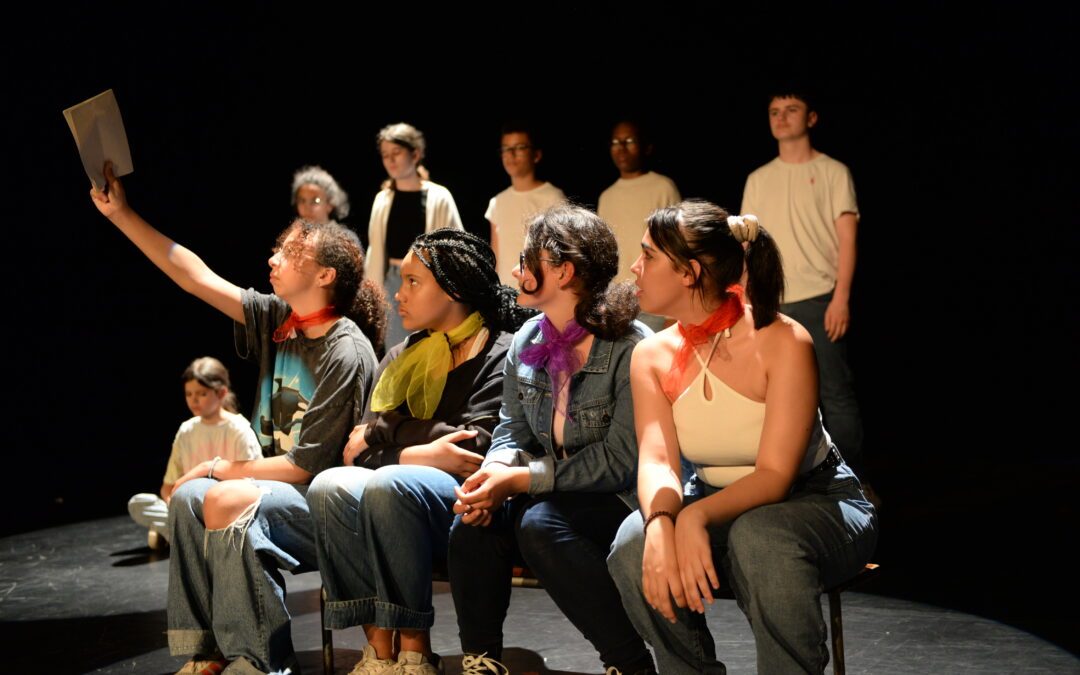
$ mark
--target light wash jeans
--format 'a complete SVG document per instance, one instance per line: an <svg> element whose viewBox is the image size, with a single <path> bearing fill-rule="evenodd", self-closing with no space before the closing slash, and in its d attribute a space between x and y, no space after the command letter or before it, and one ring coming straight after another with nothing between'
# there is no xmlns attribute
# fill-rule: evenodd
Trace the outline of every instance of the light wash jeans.
<svg viewBox="0 0 1080 675"><path fill-rule="evenodd" d="M309 489L308 500L315 523L320 569L327 594L325 617L327 627L337 629L370 623L385 629L430 629L434 622L432 599L432 560L445 560L455 498L454 488L462 481L442 470L420 465L392 465L373 470L357 467L340 467L320 472Z"/></svg>
<svg viewBox="0 0 1080 675"><path fill-rule="evenodd" d="M201 478L184 484L171 496L169 514L171 552L168 594L168 638L171 654L211 654L217 649L232 662L225 673L298 673L290 632L290 617L285 606L285 586L282 570L298 573L315 569L317 560L312 522L305 497L307 486L271 481L252 481L265 492L245 529L239 521L222 530L207 530L203 522L203 502L206 493L217 481Z"/></svg>
<svg viewBox="0 0 1080 675"><path fill-rule="evenodd" d="M398 303L394 296L401 286L402 282L399 265L389 264L384 279L384 288L389 306L387 318L385 345L387 351L392 347L406 339L410 333L404 327L398 311Z"/></svg>
<svg viewBox="0 0 1080 675"><path fill-rule="evenodd" d="M824 320L826 310L833 297L831 293L793 303L781 304L780 311L805 327L813 340L819 375L819 399L825 426L843 457L862 473L862 461L863 427L854 385L854 377L848 363L846 336L835 342L830 341L825 329Z"/></svg>
<svg viewBox="0 0 1080 675"><path fill-rule="evenodd" d="M788 500L752 509L725 526L709 527L714 563L725 576L751 626L756 642L758 672L763 674L804 672L822 673L828 661L826 625L821 612L820 597L824 589L854 577L871 556L877 539L876 514L861 492L859 481L844 463L797 481ZM676 608L678 621L674 625L648 606L642 593L643 523L641 512L635 512L622 523L607 563L622 596L624 607L639 632L653 648L660 674L726 673L724 665L716 658L714 643L703 615ZM718 491L695 480L696 495L686 497L688 503Z"/></svg>
<svg viewBox="0 0 1080 675"><path fill-rule="evenodd" d="M137 524L167 537L168 529L168 505L159 495L148 493L140 493L131 497L128 503L129 514Z"/></svg>

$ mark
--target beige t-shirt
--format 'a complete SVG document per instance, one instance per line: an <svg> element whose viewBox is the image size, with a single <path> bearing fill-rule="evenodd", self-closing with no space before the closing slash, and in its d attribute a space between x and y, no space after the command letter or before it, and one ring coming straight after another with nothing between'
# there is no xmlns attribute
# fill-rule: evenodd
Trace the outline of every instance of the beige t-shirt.
<svg viewBox="0 0 1080 675"><path fill-rule="evenodd" d="M527 221L533 216L565 200L565 195L561 190L550 183L546 182L538 187L527 191L516 191L510 186L491 199L484 217L495 226L498 238L496 255L497 261L496 268L501 282L512 287L517 284L510 273L518 263L519 255L523 248Z"/></svg>
<svg viewBox="0 0 1080 675"><path fill-rule="evenodd" d="M782 255L785 278L784 302L796 302L828 293L835 288L839 261L839 243L835 223L837 218L844 213L859 215L853 181L849 170L844 164L824 154L804 163L786 163L777 158L751 173L746 182L742 205L742 214L754 214L775 240Z"/></svg>
<svg viewBox="0 0 1080 675"><path fill-rule="evenodd" d="M197 416L183 422L176 434L163 483L172 484L196 465L219 456L223 459L234 461L241 461L262 458L262 450L249 421L241 415L222 410L222 421L215 425L206 424Z"/></svg>
<svg viewBox="0 0 1080 675"><path fill-rule="evenodd" d="M618 244L619 256L619 271L615 279L621 281L634 279L629 269L641 252L641 239L646 229L648 216L656 209L677 204L681 198L675 183L668 177L650 171L639 177L631 179L619 179L600 195L597 213L613 230Z"/></svg>

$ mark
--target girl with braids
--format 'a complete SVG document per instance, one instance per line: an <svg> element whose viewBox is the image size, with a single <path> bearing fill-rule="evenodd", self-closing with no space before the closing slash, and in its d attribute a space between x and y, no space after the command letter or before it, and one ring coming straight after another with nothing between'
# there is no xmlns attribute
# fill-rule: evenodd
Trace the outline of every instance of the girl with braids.
<svg viewBox="0 0 1080 675"><path fill-rule="evenodd" d="M428 634L434 620L431 598L432 559L445 559L456 487L479 467L497 422L502 393L503 365L512 334L531 313L516 304L516 291L499 284L493 252L483 239L459 230L442 229L418 236L401 262L402 285L396 294L404 327L415 332L388 352L376 373L376 385L362 423L354 429L344 453L345 466L324 472L315 481L307 497L315 517L321 571L327 595L326 626L339 629L361 624L369 642L352 673L435 673L438 659L432 653Z"/></svg>
<svg viewBox="0 0 1080 675"><path fill-rule="evenodd" d="M400 270L403 259L415 237L442 228L463 229L455 200L448 189L430 181L428 171L422 164L426 150L426 141L423 134L413 126L402 122L386 126L377 134L377 148L388 176L375 198L369 217L367 277L385 288L387 296L393 299L402 282ZM393 300L389 317L387 344L392 346L405 338L408 333L402 325Z"/></svg>
<svg viewBox="0 0 1080 675"><path fill-rule="evenodd" d="M637 505L633 490L637 459L630 385L630 357L635 344L652 331L634 320L638 310L631 284L610 284L618 269L618 248L611 228L594 213L575 206L557 206L534 218L529 227L516 276L520 288L519 302L544 314L527 322L515 336L506 361L500 421L481 469L462 484L454 510L462 516L455 521L450 537L449 572L467 674L507 672L499 660L503 645L502 627L510 599L512 566L519 553L562 611L594 646L608 671L654 673L652 657L623 610L618 592L604 562L619 524Z"/></svg>
<svg viewBox="0 0 1080 675"><path fill-rule="evenodd" d="M348 436L363 412L375 365L374 351L363 329L377 336L385 319L381 288L363 280L363 256L355 233L335 223L315 224L299 220L282 232L269 263L274 296L241 289L214 273L198 256L158 232L127 205L123 187L106 164L107 192L91 191L95 206L176 284L234 319L237 352L260 365L254 424L265 457L244 462L217 458L199 463L175 483L169 506L170 576L168 592L168 638L172 654L196 654L180 673L218 673L232 660L232 671L278 673L296 669L281 569L297 572L316 568L313 527L305 497L307 483L319 472L338 464Z"/></svg>
<svg viewBox="0 0 1080 675"><path fill-rule="evenodd" d="M674 318L678 323L639 344L632 357L631 376L640 459L637 488L642 510L626 518L608 562L634 625L653 647L661 673L724 673L703 615L723 571L754 631L759 673L823 672L829 656L820 605L821 590L854 576L871 556L877 533L875 512L822 426L818 410L817 375L812 342L805 328L777 312L783 289L782 263L774 240L752 215L737 217L706 201L687 201L652 213L634 267L642 310ZM684 491L680 481L680 458L691 461L696 472ZM739 283L746 270L746 293Z"/></svg>

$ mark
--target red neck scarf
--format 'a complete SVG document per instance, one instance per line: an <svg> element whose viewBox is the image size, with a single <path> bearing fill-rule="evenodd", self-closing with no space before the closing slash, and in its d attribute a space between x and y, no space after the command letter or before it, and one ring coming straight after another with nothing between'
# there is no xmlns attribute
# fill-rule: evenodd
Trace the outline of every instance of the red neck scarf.
<svg viewBox="0 0 1080 675"><path fill-rule="evenodd" d="M305 316L298 315L294 310L289 316L274 332L272 338L275 343L279 343L296 336L296 331L305 329L338 318L342 315L332 307L328 306Z"/></svg>
<svg viewBox="0 0 1080 675"><path fill-rule="evenodd" d="M718 332L731 328L744 314L744 291L740 284L733 284L727 288L727 297L715 311L702 323L697 325L677 323L682 339L681 344L675 355L672 367L664 378L663 390L670 400L675 400L682 377L697 346L705 343Z"/></svg>

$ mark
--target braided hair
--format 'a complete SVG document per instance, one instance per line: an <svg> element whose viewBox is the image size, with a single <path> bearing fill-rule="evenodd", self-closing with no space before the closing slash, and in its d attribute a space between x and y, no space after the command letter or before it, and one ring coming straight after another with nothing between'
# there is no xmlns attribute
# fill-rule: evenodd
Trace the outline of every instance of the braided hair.
<svg viewBox="0 0 1080 675"><path fill-rule="evenodd" d="M432 274L442 289L454 300L464 304L479 312L490 330L514 332L536 311L517 305L517 291L500 283L495 267L496 261L493 251L485 240L471 233L454 229L445 228L419 235L410 248L418 259Z"/></svg>

